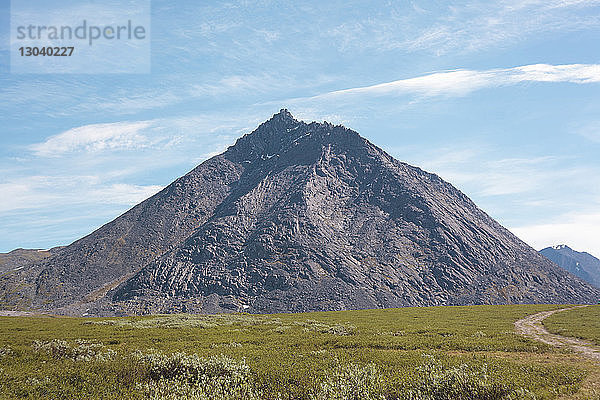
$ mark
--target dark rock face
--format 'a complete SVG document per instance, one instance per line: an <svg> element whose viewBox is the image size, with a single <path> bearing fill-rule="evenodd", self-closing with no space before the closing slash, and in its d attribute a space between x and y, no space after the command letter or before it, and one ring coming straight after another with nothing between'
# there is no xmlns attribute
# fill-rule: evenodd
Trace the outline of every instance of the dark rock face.
<svg viewBox="0 0 600 400"><path fill-rule="evenodd" d="M600 288L600 260L588 253L576 251L565 245L556 245L558 246L548 247L539 252L553 262L562 268L575 275L598 288Z"/></svg>
<svg viewBox="0 0 600 400"><path fill-rule="evenodd" d="M398 161L351 130L326 123L305 123L296 120L284 109L220 155L211 158L161 192L29 271L36 278L29 295L37 305L67 313L116 314L187 311L198 312L242 311L269 312L355 309L417 305L593 302L600 292L552 263L510 233L473 204L465 195L437 176Z"/></svg>

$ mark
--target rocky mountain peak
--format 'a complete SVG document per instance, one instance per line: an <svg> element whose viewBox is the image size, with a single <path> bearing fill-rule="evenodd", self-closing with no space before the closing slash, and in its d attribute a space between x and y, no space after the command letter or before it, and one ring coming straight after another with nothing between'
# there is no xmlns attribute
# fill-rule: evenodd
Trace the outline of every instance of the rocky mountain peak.
<svg viewBox="0 0 600 400"><path fill-rule="evenodd" d="M288 121L298 122L288 110L284 108L285 109L282 109L277 113L272 116L271 120L275 120Z"/></svg>
<svg viewBox="0 0 600 400"><path fill-rule="evenodd" d="M22 301L61 313L100 315L190 311L207 313L227 311L272 312L351 309L423 305L591 302L600 295L600 291L560 268L503 228L456 188L434 175L398 161L351 129L328 123L298 121L284 108L223 153L207 160L154 196L89 235L35 265L17 272L28 279L23 287ZM5 287L6 298L14 299L15 276L0 279L0 296Z"/></svg>
<svg viewBox="0 0 600 400"><path fill-rule="evenodd" d="M300 126L305 125L305 123L294 118L292 114L286 109L281 109L278 113L274 114L271 118L259 125L260 126L249 135L259 136L263 136L268 133L276 133L283 136L293 135L293 132Z"/></svg>
<svg viewBox="0 0 600 400"><path fill-rule="evenodd" d="M285 154L296 154L292 157L308 158L312 159L321 154L321 148L334 144L352 146L356 149L364 147L374 148L355 132L347 128L327 122L315 122L307 123L298 120L286 109L282 109L279 113L275 114L268 120L261 124L253 131L238 139L234 145L228 148L225 156L233 161L246 163L251 163L255 160L269 160L274 157L279 157Z"/></svg>

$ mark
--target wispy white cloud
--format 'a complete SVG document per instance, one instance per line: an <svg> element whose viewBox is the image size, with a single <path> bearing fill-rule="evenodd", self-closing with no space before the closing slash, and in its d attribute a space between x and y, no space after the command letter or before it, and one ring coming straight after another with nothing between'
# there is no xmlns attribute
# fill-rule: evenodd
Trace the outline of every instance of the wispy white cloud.
<svg viewBox="0 0 600 400"><path fill-rule="evenodd" d="M85 235L114 218L131 207L158 192L163 187L154 185L116 184L103 183L101 176L34 176L0 184L3 199L0 203L0 218L6 242L0 250L5 251L18 247L52 247L56 245L65 245Z"/></svg>
<svg viewBox="0 0 600 400"><path fill-rule="evenodd" d="M151 196L163 189L163 186L155 185L135 185L119 183L91 190L89 194L92 198L98 199L98 203L130 205L134 205Z"/></svg>
<svg viewBox="0 0 600 400"><path fill-rule="evenodd" d="M512 81L516 83L528 81L535 82L565 82L582 84L589 83L596 83L600 82L600 64L580 64L560 65L534 64L497 71L497 77L501 79L505 77L508 82Z"/></svg>
<svg viewBox="0 0 600 400"><path fill-rule="evenodd" d="M535 192L541 188L546 187L553 180L571 177L577 177L579 170L568 169L562 170L557 168L557 157L547 157L517 158L509 158L497 160L492 160L482 164L483 170L475 173L477 179L480 183L480 195L485 196L494 196L509 195Z"/></svg>
<svg viewBox="0 0 600 400"><path fill-rule="evenodd" d="M541 156L498 158L493 147L463 144L431 150L413 151L409 161L439 175L446 180L466 190L470 196L478 198L498 197L505 198L518 196L522 204L539 205L539 194L543 193L547 196L551 193L557 196L552 204L565 200L557 194L563 193L578 192L592 196L596 193L589 190L588 177L600 173L599 166L581 164L567 156Z"/></svg>
<svg viewBox="0 0 600 400"><path fill-rule="evenodd" d="M555 32L582 31L588 29L596 29L600 24L600 19L596 8L600 2L596 0L507 0L492 2L480 0L442 4L435 2L419 2L419 6L408 11L404 3L389 6L386 13L368 13L364 18L339 24L328 30L327 34L334 38L340 51L347 52L367 51L382 52L397 50L405 52L430 52L437 56L452 54L468 53L500 46L504 48L524 40L533 35L542 35Z"/></svg>
<svg viewBox="0 0 600 400"><path fill-rule="evenodd" d="M224 77L215 82L198 84L192 84L188 90L188 95L196 97L207 96L217 96L236 93L236 94L245 93L252 91L258 91L262 92L276 89L280 89L284 86L290 86L288 80L277 79L271 75L265 74L260 75L233 75Z"/></svg>
<svg viewBox="0 0 600 400"><path fill-rule="evenodd" d="M184 100L186 97L172 91L150 90L146 90L141 93L131 94L123 94L120 96L114 96L108 101L101 99L94 99L94 100L78 107L90 111L96 111L100 110L120 114L134 114L141 111L164 108L178 103Z"/></svg>
<svg viewBox="0 0 600 400"><path fill-rule="evenodd" d="M600 4L600 0L524 0L513 0L507 1L499 2L505 11L516 11L532 7L538 7L543 10L546 9L557 9L577 7L582 6L589 7Z"/></svg>
<svg viewBox="0 0 600 400"><path fill-rule="evenodd" d="M123 122L87 125L70 129L57 135L52 136L43 142L31 145L30 148L37 156L58 156L68 153L78 151L93 151L123 149L133 149L143 147L148 145L148 138L141 133L141 131L151 126L153 122L147 121L139 121L135 122Z"/></svg>
<svg viewBox="0 0 600 400"><path fill-rule="evenodd" d="M118 183L112 184L104 182L104 178L99 175L89 175L53 176L35 175L0 183L0 190L3 194L3 200L0 204L0 216L6 215L18 210L31 210L54 209L87 204L91 206L98 206L102 204L108 204L130 206L139 202L162 190L163 186L153 185L137 185Z"/></svg>
<svg viewBox="0 0 600 400"><path fill-rule="evenodd" d="M336 91L322 95L327 97L332 96L363 94L384 95L391 94L414 93L428 95L439 95L444 94L463 95L480 88L489 86L494 76L494 73L463 70L440 72L417 77L399 80L363 87L347 89Z"/></svg>
<svg viewBox="0 0 600 400"><path fill-rule="evenodd" d="M475 70L460 70L437 72L421 76L361 87L339 90L311 97L310 99L316 99L349 96L371 95L375 96L409 94L414 94L426 96L462 96L477 90L485 88L513 85L525 82L564 82L580 84L595 83L600 82L600 64L579 64L561 65L536 64L504 69L495 69L479 71Z"/></svg>

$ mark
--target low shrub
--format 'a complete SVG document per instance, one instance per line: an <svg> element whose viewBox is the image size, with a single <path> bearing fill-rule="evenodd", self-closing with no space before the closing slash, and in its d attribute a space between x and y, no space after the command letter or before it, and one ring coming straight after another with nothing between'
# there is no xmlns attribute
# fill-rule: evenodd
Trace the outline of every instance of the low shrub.
<svg viewBox="0 0 600 400"><path fill-rule="evenodd" d="M195 315L189 314L170 314L168 315L156 315L151 317L110 319L100 320L89 320L82 323L85 325L103 325L137 329L152 328L178 329L185 328L195 328L208 329L231 325L252 326L263 324L275 324L280 323L278 319L260 315L242 314Z"/></svg>
<svg viewBox="0 0 600 400"><path fill-rule="evenodd" d="M71 346L67 341L56 339L48 341L43 341L35 340L32 345L33 351L40 353L45 353L57 359L70 359L76 361L105 361L113 358L116 353L110 349L106 349L102 343L78 339L75 341L77 345Z"/></svg>
<svg viewBox="0 0 600 400"><path fill-rule="evenodd" d="M353 335L357 333L357 329L355 326L348 323L344 324L337 324L331 325L320 322L312 319L309 319L304 322L298 321L294 324L302 326L305 332L313 332L326 333L340 336L344 336Z"/></svg>
<svg viewBox="0 0 600 400"><path fill-rule="evenodd" d="M321 384L319 390L314 397L318 400L384 400L382 385L382 376L374 364L368 364L364 366L360 366L355 364L350 364L345 366L339 366L326 377Z"/></svg>
<svg viewBox="0 0 600 400"><path fill-rule="evenodd" d="M452 367L445 367L433 357L427 356L428 360L418 368L418 379L406 390L402 392L398 400L496 400L509 399L513 391L505 385L492 380L488 374L486 366L474 367L464 364Z"/></svg>
<svg viewBox="0 0 600 400"><path fill-rule="evenodd" d="M228 399L235 400L239 399L256 400L261 399L261 393L255 387L250 368L244 361L237 361L222 355L203 358L195 354L177 353L169 355L160 352L138 353L134 356L148 366L148 380L138 386L149 399L158 400L182 399L215 400Z"/></svg>

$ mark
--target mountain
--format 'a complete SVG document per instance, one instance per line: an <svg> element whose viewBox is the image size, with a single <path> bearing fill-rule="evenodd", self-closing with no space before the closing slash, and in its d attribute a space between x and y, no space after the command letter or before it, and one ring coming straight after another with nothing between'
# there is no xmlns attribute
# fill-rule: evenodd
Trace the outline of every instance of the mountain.
<svg viewBox="0 0 600 400"><path fill-rule="evenodd" d="M540 253L564 269L577 276L596 287L600 288L600 260L588 253L576 251L565 245L556 245L558 246L549 247L542 249Z"/></svg>
<svg viewBox="0 0 600 400"><path fill-rule="evenodd" d="M270 312L290 312L428 305L528 303L582 303L595 301L600 291L560 268L513 235L477 207L470 199L440 177L396 160L349 128L323 123L298 121L286 110L282 110L251 133L242 137L223 153L209 159L149 199L51 257L0 279L0 287L11 288L11 301L64 314L116 315L182 311L211 313L225 311ZM15 281L21 287L15 294Z"/></svg>

